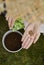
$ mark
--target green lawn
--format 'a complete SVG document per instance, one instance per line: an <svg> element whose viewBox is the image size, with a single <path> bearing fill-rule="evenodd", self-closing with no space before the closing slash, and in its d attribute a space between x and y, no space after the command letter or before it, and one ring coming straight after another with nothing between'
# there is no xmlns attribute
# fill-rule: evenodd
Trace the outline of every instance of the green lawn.
<svg viewBox="0 0 44 65"><path fill-rule="evenodd" d="M0 16L0 65L44 65L44 36L42 35L41 35L39 40L38 41L34 46L34 44L27 50L22 49L20 52L16 53L13 54L8 52L3 48L2 43L2 39L3 35L8 29L7 21L5 20L3 16Z"/></svg>

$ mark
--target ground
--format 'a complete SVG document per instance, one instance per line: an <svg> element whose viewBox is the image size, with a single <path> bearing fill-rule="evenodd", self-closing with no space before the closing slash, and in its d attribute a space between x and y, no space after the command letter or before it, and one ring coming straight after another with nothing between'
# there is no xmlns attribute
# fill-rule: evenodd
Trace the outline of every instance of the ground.
<svg viewBox="0 0 44 65"><path fill-rule="evenodd" d="M36 44L33 44L28 50L22 49L20 52L16 53L13 54L8 52L3 48L2 43L2 38L4 33L9 30L8 27L8 26L7 22L3 16L0 16L0 65L44 65L44 37L41 33L41 35L39 39Z"/></svg>

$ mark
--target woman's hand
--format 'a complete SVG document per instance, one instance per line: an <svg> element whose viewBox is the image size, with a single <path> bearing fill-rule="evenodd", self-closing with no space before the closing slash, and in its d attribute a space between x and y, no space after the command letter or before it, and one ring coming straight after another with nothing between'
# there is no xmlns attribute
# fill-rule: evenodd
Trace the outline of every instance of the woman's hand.
<svg viewBox="0 0 44 65"><path fill-rule="evenodd" d="M39 25L38 23L32 23L28 25L25 31L21 41L23 42L22 45L22 46L24 49L28 49L32 44L32 43L36 43L40 36Z"/></svg>
<svg viewBox="0 0 44 65"><path fill-rule="evenodd" d="M12 17L6 17L6 19L8 22L9 29L12 29L15 21L14 20Z"/></svg>

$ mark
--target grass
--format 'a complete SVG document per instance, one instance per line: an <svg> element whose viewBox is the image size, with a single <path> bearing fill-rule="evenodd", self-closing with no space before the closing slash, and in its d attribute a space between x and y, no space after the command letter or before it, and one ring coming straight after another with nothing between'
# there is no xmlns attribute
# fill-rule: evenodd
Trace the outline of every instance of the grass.
<svg viewBox="0 0 44 65"><path fill-rule="evenodd" d="M44 36L42 34L40 37L38 41L34 46L34 44L27 50L22 49L20 52L16 53L13 54L8 52L3 48L2 43L2 38L5 32L9 30L8 27L7 22L3 16L0 16L0 65L44 65Z"/></svg>

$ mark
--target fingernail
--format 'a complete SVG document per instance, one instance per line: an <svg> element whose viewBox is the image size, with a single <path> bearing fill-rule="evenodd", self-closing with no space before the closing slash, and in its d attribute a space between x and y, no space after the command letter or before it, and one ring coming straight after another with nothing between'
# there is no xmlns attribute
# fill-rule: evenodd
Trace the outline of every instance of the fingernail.
<svg viewBox="0 0 44 65"><path fill-rule="evenodd" d="M22 46L23 50L24 49L26 48Z"/></svg>
<svg viewBox="0 0 44 65"><path fill-rule="evenodd" d="M25 49L26 49L24 45L22 43L22 48Z"/></svg>
<svg viewBox="0 0 44 65"><path fill-rule="evenodd" d="M8 20L8 17L6 17L6 20Z"/></svg>
<svg viewBox="0 0 44 65"><path fill-rule="evenodd" d="M27 48L26 48L22 46L23 49L29 49Z"/></svg>
<svg viewBox="0 0 44 65"><path fill-rule="evenodd" d="M26 49L28 49L27 47Z"/></svg>
<svg viewBox="0 0 44 65"><path fill-rule="evenodd" d="M13 29L11 27L8 29Z"/></svg>

